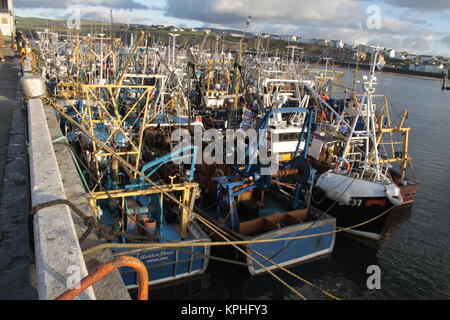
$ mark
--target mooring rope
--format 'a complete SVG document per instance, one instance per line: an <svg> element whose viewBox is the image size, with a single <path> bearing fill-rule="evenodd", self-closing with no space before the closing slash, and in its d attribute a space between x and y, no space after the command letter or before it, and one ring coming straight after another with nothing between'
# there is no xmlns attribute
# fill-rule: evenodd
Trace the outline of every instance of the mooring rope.
<svg viewBox="0 0 450 320"><path fill-rule="evenodd" d="M326 235L335 234L356 228L362 226L371 222L377 219L386 214L393 209L393 207L388 209L379 215L366 221L350 227L341 228L337 230L320 233L309 235L304 235L300 236L271 239L252 240L234 241L208 242L197 242L189 244L189 246L199 247L202 246L216 246L237 245L241 245L256 244L273 242L294 240L310 238ZM172 248L178 246L177 243L143 243L137 244L105 243L107 244L102 244L83 251L83 255L88 255L100 250L107 248L129 248L133 249L146 248ZM195 218L201 217L195 214Z"/></svg>
<svg viewBox="0 0 450 320"><path fill-rule="evenodd" d="M249 247L247 247L250 251L262 258L268 262L275 266L305 283L317 289L318 289L324 294L333 299L338 300L342 300L323 289L302 278L296 274L295 274L284 267L275 262L262 254L259 252ZM208 226L209 227L217 233L224 233L224 232L215 226L205 218L202 218L201 222ZM256 262L249 254L245 253L246 256L250 258ZM268 269L264 268L267 273Z"/></svg>

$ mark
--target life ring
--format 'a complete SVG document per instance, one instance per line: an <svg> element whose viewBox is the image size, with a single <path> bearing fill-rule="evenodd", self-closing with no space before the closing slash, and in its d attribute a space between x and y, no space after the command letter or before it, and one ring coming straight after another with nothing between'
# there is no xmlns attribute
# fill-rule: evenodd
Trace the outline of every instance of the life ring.
<svg viewBox="0 0 450 320"><path fill-rule="evenodd" d="M346 160L341 158L340 160L339 158L335 165L335 169L341 169L341 163L343 163L345 167L345 172L349 173L351 166L350 168L350 163Z"/></svg>

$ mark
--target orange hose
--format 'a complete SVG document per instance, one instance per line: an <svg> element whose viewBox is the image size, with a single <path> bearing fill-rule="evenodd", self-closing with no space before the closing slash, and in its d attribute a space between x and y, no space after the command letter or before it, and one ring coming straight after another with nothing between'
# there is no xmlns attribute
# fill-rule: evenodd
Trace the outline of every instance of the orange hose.
<svg viewBox="0 0 450 320"><path fill-rule="evenodd" d="M116 269L123 267L130 267L136 270L139 278L138 297L139 300L148 300L148 272L144 264L138 259L133 257L125 256L120 256L105 264L100 267L95 271L84 278L80 283L79 288L75 288L67 291L55 299L58 300L72 300L82 292L95 283Z"/></svg>

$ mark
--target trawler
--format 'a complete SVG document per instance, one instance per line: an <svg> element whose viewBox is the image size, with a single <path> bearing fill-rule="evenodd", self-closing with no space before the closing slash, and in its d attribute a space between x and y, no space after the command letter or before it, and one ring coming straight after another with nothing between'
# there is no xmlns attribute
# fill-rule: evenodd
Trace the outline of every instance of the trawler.
<svg viewBox="0 0 450 320"><path fill-rule="evenodd" d="M314 174L310 169L305 152L300 155L299 145L307 149L310 130L304 130L312 120L313 109L294 107L278 107L267 111L263 118L259 120L255 136L251 137L245 149L246 164L227 165L221 164L202 164L198 166L199 182L202 189L202 204L197 206L197 210L231 239L242 241L253 241L260 242L245 246L246 256L236 250L225 249L224 255L231 258L236 257L245 264L252 275L259 274L270 270L293 265L328 256L334 248L335 236L335 219L323 212L309 207L309 192ZM270 160L267 164L262 160L261 147L265 150L272 150L271 157L277 158L281 155L273 151L275 146L269 147L272 142L267 136L274 137L274 131L267 130L272 120L281 115L302 114L304 122L300 132L296 132L296 143L292 150L295 157L288 161L280 162Z"/></svg>
<svg viewBox="0 0 450 320"><path fill-rule="evenodd" d="M314 136L309 154L314 167L319 168L322 173L318 178L314 186L311 201L313 207L323 210L336 217L338 227L343 228L357 227L345 231L350 234L376 241L381 239L386 220L389 214L394 214L390 209L411 204L414 200L417 183L406 178L405 173L408 164L412 170L411 159L408 154L408 138L409 128L404 128L403 124L406 117L406 112L397 126L392 129L386 103L383 108L377 109L375 101L375 88L377 80L375 74L375 63L369 77L363 76L364 94L351 99L335 124L330 124L316 131ZM403 152L396 152L393 147L399 144L393 140L395 133L402 138ZM400 171L394 171L392 164L396 162L400 163ZM392 154L389 159L388 155L389 149ZM392 140L386 142L386 137Z"/></svg>

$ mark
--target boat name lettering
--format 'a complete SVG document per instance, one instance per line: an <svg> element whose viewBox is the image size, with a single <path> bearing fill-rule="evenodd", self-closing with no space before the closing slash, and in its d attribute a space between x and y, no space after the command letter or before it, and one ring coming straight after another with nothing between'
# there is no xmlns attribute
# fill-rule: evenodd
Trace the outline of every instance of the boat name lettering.
<svg viewBox="0 0 450 320"><path fill-rule="evenodd" d="M175 253L172 251L158 251L160 252L155 252L144 254L143 254L139 257L141 260L148 259L162 258L166 258L167 260L167 256L172 255Z"/></svg>

